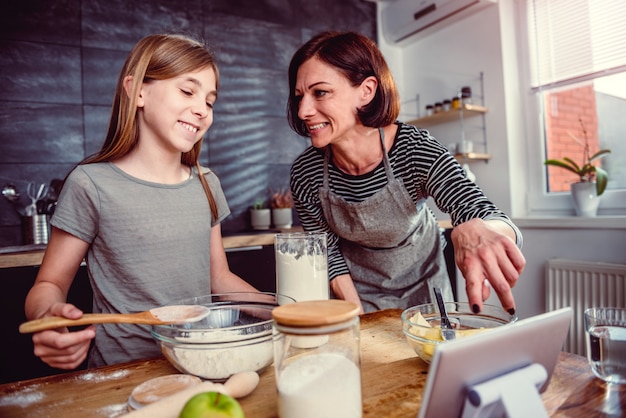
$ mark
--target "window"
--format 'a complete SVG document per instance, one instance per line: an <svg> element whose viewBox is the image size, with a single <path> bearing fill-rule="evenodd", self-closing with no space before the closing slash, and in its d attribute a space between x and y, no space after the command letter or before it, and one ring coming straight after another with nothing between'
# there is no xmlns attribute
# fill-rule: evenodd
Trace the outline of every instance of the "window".
<svg viewBox="0 0 626 418"><path fill-rule="evenodd" d="M626 73L622 73L598 78L588 82L560 89L552 89L542 93L546 157L554 158L570 157L580 165L584 158L585 148L581 145L586 139L592 155L600 149L610 149L612 153L595 162L609 173L609 182L606 190L626 188L626 159L619 156L626 156ZM575 174L556 167L547 167L547 192L569 191L569 185L579 180Z"/></svg>
<svg viewBox="0 0 626 418"><path fill-rule="evenodd" d="M530 65L530 92L535 96L539 117L539 128L543 138L544 158L561 158L566 155L578 162L582 161L584 149L573 137L582 140L587 139L592 154L601 149L609 148L613 153L595 162L608 172L609 180L603 200L606 208L626 208L626 23L626 8L623 0L527 0L525 13L528 38L528 61ZM546 167L542 180L543 197L534 197L545 206L551 195L569 191L569 185L578 180L575 175L557 167Z"/></svg>

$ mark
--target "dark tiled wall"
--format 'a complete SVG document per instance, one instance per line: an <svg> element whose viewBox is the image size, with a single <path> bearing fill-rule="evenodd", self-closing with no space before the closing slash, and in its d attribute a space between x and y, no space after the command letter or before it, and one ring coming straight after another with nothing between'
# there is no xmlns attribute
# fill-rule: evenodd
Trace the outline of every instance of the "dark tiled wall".
<svg viewBox="0 0 626 418"><path fill-rule="evenodd" d="M63 178L73 165L99 149L107 127L116 78L128 52L139 39L150 33L182 32L205 38L213 45L219 60L221 76L220 96L215 111L215 120L206 137L201 162L211 167L219 176L233 213L223 225L224 231L233 232L248 228L247 209L257 197L267 196L269 190L288 186L289 165L309 143L289 129L285 116L285 107L288 90L286 74L289 60L298 46L316 32L329 29L358 31L376 39L376 11L374 3L363 0L142 0L5 0L0 7L0 186L10 183L17 187L21 195L18 207L23 208L28 202L26 187L29 181L49 183L53 178ZM8 200L0 197L0 246L22 244L19 213Z"/></svg>

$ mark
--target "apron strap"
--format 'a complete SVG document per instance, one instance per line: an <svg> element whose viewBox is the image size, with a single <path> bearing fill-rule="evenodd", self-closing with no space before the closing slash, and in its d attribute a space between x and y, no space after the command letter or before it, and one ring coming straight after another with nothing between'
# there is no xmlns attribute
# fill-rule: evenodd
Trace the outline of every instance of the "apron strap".
<svg viewBox="0 0 626 418"><path fill-rule="evenodd" d="M389 184L393 182L395 179L395 177L392 170L390 166L390 164L386 150L385 143L385 136L383 128L378 127L378 129L381 141L382 148L383 154L383 160L388 181Z"/></svg>
<svg viewBox="0 0 626 418"><path fill-rule="evenodd" d="M324 159L323 174L323 188L328 190L329 186L329 171L328 167L331 153L331 149L330 151L331 146L329 145L326 147Z"/></svg>

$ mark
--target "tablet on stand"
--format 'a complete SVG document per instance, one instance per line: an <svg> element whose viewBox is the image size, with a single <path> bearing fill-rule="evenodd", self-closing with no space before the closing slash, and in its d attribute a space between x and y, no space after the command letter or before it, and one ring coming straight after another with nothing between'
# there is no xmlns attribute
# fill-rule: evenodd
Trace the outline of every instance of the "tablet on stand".
<svg viewBox="0 0 626 418"><path fill-rule="evenodd" d="M540 395L547 387L553 373L572 319L572 308L565 308L531 317L487 332L438 345L430 365L418 418L460 417L465 418L493 418L548 417Z"/></svg>

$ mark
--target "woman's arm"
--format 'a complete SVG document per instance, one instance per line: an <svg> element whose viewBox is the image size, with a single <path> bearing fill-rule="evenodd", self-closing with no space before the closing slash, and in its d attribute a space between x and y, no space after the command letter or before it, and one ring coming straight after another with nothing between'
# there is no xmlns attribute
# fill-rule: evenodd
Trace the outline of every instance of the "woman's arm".
<svg viewBox="0 0 626 418"><path fill-rule="evenodd" d="M526 263L520 249L522 242L522 235L503 211L490 201L479 187L468 179L458 162L437 141L429 140L422 145L428 146L433 160L423 185L428 195L432 196L439 208L450 215L454 226L452 237L456 263L466 281L466 292L470 303L475 311L480 311L484 300L489 296L491 286L494 289L505 309L511 312L515 311L515 303L511 289L516 283Z"/></svg>
<svg viewBox="0 0 626 418"><path fill-rule="evenodd" d="M360 309L360 313L364 313L361 301L355 287L350 275L348 274L343 274L334 278L330 283L331 289L334 294L337 298L352 302L357 304Z"/></svg>
<svg viewBox="0 0 626 418"><path fill-rule="evenodd" d="M46 250L43 261L35 282L28 294L25 303L25 311L27 319L31 320L47 316L61 316L72 319L80 318L84 313L73 305L66 302L68 292L83 259L88 250L89 244L66 232L53 227L49 243ZM95 336L95 327L91 326L79 331L70 333L66 328L40 332L33 335L34 353L50 366L62 369L73 369L80 365L87 356L90 342Z"/></svg>

